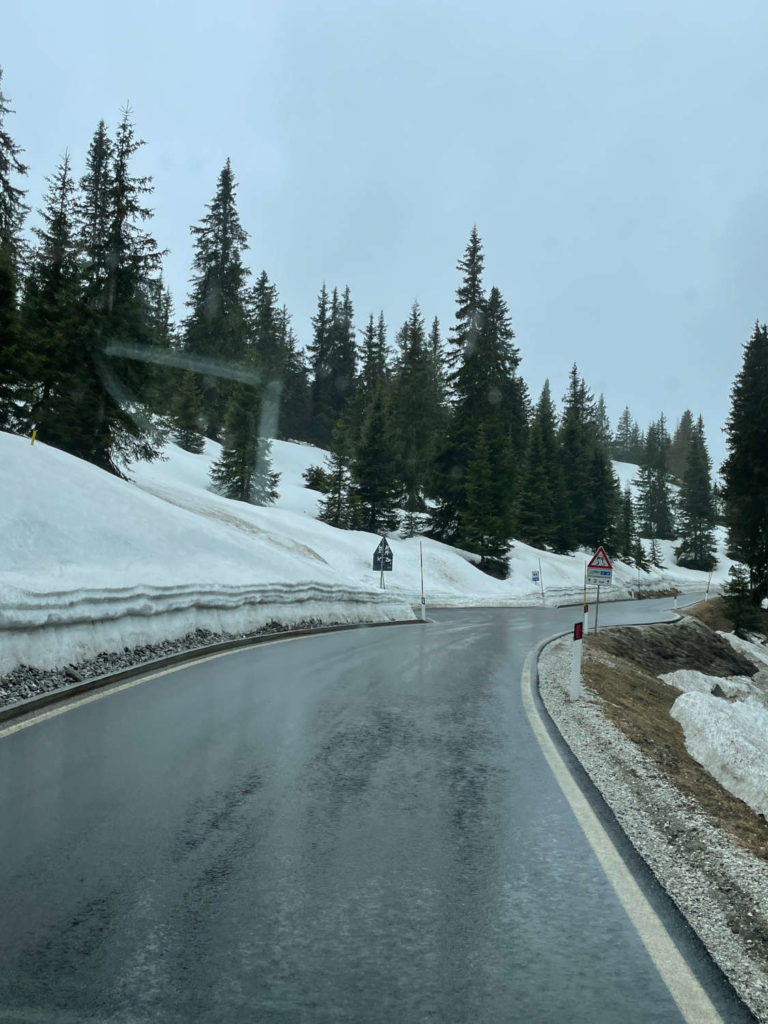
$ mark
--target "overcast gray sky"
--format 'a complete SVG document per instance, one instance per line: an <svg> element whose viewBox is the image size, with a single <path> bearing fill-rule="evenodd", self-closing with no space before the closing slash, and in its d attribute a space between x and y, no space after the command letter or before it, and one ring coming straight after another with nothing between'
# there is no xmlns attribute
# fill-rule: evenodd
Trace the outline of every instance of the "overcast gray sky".
<svg viewBox="0 0 768 1024"><path fill-rule="evenodd" d="M447 330L452 321L457 261L476 222L486 250L486 285L497 284L508 302L533 399L548 375L558 401L574 360L594 392L604 391L613 424L627 403L643 428L663 410L673 426L684 407L703 414L715 463L721 462L729 389L754 319L768 320L768 145L765 128L768 88L768 4L763 0L546 0L495 2L325 0L321 2L134 0L129 6L78 0L65 4L27 0L4 9L0 62L15 115L8 125L30 165L29 200L38 207L48 175L68 147L79 177L92 133L100 117L113 129L127 100L146 145L135 168L155 177L153 234L168 249L166 280L183 315L191 257L189 225L199 221L228 155L239 183L239 209L250 239L250 267L267 271L293 315L298 337L307 343L319 285L350 285L359 325L383 308L393 336L415 300Z"/></svg>

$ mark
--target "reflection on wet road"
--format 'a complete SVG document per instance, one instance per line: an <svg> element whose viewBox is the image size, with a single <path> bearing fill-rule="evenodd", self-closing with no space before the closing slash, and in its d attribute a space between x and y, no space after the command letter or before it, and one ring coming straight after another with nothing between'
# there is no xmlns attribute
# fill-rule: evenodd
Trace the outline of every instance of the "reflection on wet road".
<svg viewBox="0 0 768 1024"><path fill-rule="evenodd" d="M37 1021L184 1022L528 1022L677 1022L683 1020L605 878L537 746L520 701L520 674L525 656L536 640L569 626L575 611L478 609L434 612L434 623L334 634L236 653L168 675L0 739L0 811L4 825L0 862L0 1019ZM629 616L628 606L605 607L600 621Z"/></svg>

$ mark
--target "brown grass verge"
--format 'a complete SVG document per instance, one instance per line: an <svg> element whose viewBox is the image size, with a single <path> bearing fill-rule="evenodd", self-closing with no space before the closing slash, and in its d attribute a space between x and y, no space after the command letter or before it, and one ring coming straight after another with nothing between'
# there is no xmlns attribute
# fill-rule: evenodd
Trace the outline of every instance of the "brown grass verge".
<svg viewBox="0 0 768 1024"><path fill-rule="evenodd" d="M713 630L728 632L733 632L733 623L725 613L725 602L723 598L715 598L708 601L704 601L685 609L683 614L691 616L697 619Z"/></svg>

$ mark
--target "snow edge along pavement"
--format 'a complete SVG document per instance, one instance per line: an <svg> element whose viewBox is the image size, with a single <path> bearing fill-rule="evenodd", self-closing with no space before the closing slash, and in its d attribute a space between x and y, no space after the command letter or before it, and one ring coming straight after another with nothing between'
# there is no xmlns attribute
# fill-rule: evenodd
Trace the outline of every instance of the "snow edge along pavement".
<svg viewBox="0 0 768 1024"><path fill-rule="evenodd" d="M66 686L47 691L39 695L0 707L0 725L4 722L31 714L52 704L57 704L121 682L204 659L216 654L223 654L264 644L335 632L390 626L424 625L429 621L414 617L410 619L367 622L342 623L268 633L222 641L182 651L156 659L141 662L119 670Z"/></svg>

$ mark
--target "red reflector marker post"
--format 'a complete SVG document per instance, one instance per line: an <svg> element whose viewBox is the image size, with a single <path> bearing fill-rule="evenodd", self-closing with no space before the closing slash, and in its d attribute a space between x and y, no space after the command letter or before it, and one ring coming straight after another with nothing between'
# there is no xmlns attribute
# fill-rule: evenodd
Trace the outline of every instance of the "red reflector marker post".
<svg viewBox="0 0 768 1024"><path fill-rule="evenodd" d="M570 701L574 701L582 697L581 674L582 648L583 640L583 622L578 622L574 624L573 635L574 646L573 651L571 680L569 694Z"/></svg>

